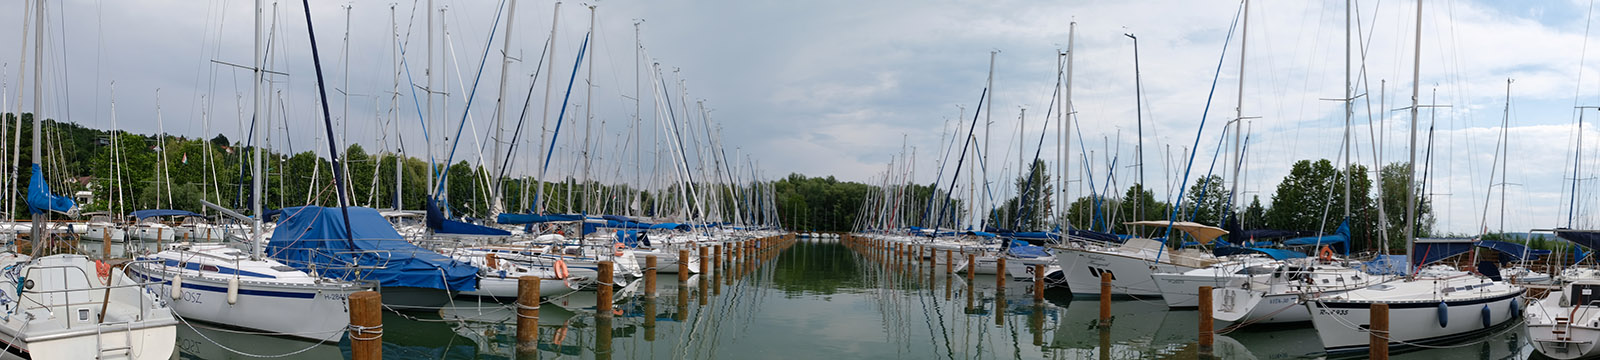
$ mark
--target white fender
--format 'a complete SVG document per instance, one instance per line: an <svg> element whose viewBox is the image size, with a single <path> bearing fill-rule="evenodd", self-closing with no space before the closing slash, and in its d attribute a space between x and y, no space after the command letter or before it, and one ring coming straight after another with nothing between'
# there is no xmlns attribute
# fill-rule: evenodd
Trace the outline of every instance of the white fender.
<svg viewBox="0 0 1600 360"><path fill-rule="evenodd" d="M226 299L227 299L228 304L232 305L237 303L238 299L239 281L237 278L230 278L228 281L227 295Z"/></svg>
<svg viewBox="0 0 1600 360"><path fill-rule="evenodd" d="M175 274L173 278L172 283L170 287L170 294L171 298L175 300L181 298L182 279L181 274Z"/></svg>

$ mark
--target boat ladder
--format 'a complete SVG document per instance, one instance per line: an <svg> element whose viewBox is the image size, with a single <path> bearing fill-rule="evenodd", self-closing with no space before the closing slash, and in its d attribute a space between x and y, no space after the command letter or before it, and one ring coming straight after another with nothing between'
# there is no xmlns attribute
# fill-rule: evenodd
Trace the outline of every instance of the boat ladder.
<svg viewBox="0 0 1600 360"><path fill-rule="evenodd" d="M1556 341L1571 342L1571 336L1570 332L1571 326L1571 322L1570 318L1564 317L1555 317L1555 323L1551 331Z"/></svg>
<svg viewBox="0 0 1600 360"><path fill-rule="evenodd" d="M111 353L115 354L119 352L126 357L133 357L131 352L133 343L131 337L133 321L124 321L126 322L108 323L99 324L96 328L96 343L98 351L96 355L97 359L104 358L107 353ZM121 331L124 335L125 339L123 346L106 348L102 338L103 332L108 328L119 325L125 328Z"/></svg>

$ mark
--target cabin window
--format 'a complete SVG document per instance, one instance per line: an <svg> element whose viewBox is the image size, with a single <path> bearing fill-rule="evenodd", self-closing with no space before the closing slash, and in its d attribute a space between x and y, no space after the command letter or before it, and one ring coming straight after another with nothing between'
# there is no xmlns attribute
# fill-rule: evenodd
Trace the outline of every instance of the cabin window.
<svg viewBox="0 0 1600 360"><path fill-rule="evenodd" d="M201 268L202 271L214 272L218 272L219 270L220 269L216 266L210 265L203 265Z"/></svg>

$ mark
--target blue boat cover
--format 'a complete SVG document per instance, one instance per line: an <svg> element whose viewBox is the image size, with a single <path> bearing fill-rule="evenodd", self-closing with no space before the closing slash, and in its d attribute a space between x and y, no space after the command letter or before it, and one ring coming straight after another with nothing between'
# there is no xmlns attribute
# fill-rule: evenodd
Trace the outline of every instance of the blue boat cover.
<svg viewBox="0 0 1600 360"><path fill-rule="evenodd" d="M1322 236L1311 236L1285 240L1282 245L1289 246L1315 246L1320 247L1325 245L1341 249L1342 252L1347 256L1349 251L1350 231L1349 219L1345 219L1337 229L1335 234Z"/></svg>
<svg viewBox="0 0 1600 360"><path fill-rule="evenodd" d="M203 216L200 214L182 210L160 209L151 209L147 210L138 210L131 213L135 218L140 220L151 217L174 216Z"/></svg>
<svg viewBox="0 0 1600 360"><path fill-rule="evenodd" d="M990 238L996 237L996 234L980 231L966 231L963 235L970 235L983 237Z"/></svg>
<svg viewBox="0 0 1600 360"><path fill-rule="evenodd" d="M1070 228L1067 231L1068 236L1082 238L1110 243L1123 243L1127 239L1117 235L1108 233Z"/></svg>
<svg viewBox="0 0 1600 360"><path fill-rule="evenodd" d="M1047 240L1058 240L1061 238L1058 234L1046 232L1015 232L1008 235L1013 238L1030 239Z"/></svg>
<svg viewBox="0 0 1600 360"><path fill-rule="evenodd" d="M1476 242L1471 239L1463 238L1436 238L1422 239L1415 239L1412 252L1413 260L1412 264L1419 267L1470 251Z"/></svg>
<svg viewBox="0 0 1600 360"><path fill-rule="evenodd" d="M50 211L66 213L76 206L75 202L70 197L52 194L43 174L39 164L33 164L31 176L28 187L27 202L31 213L40 214Z"/></svg>
<svg viewBox="0 0 1600 360"><path fill-rule="evenodd" d="M649 229L666 229L670 230L691 231L691 227L687 225L675 223L660 223L649 226Z"/></svg>
<svg viewBox="0 0 1600 360"><path fill-rule="evenodd" d="M344 279L360 279L377 281L382 287L415 287L465 291L476 290L477 268L407 242L375 209L363 207L348 207L351 239L345 239L345 219L339 207L302 206L285 209L267 249L268 255L302 271L310 271L312 266L323 276Z"/></svg>
<svg viewBox="0 0 1600 360"><path fill-rule="evenodd" d="M1212 250L1215 256L1223 256L1250 253L1258 253L1266 255L1276 260L1283 260L1297 258L1303 258L1307 255L1296 251L1281 249L1253 247L1231 246L1221 246Z"/></svg>
<svg viewBox="0 0 1600 360"><path fill-rule="evenodd" d="M1045 248L1029 244L1021 241L1013 240L1012 244L1007 251L1010 255L1020 258L1035 258L1052 256Z"/></svg>
<svg viewBox="0 0 1600 360"><path fill-rule="evenodd" d="M627 217L616 215L603 215L600 217L607 220L611 220L621 222L636 222L636 220Z"/></svg>
<svg viewBox="0 0 1600 360"><path fill-rule="evenodd" d="M1500 241L1486 240L1477 241L1478 246L1495 250L1501 252L1501 261L1522 261L1525 253L1527 254L1527 260L1537 260L1543 256L1551 254L1550 250L1531 249L1521 244Z"/></svg>
<svg viewBox="0 0 1600 360"><path fill-rule="evenodd" d="M502 213L497 216L497 222L501 224L526 224L550 222L555 222L578 221L583 220L583 216L575 214L535 215L537 214L524 214Z"/></svg>
<svg viewBox="0 0 1600 360"><path fill-rule="evenodd" d="M1380 255L1373 260L1362 263L1358 268L1364 272L1374 275L1394 275L1398 276L1407 274L1407 263L1405 255Z"/></svg>

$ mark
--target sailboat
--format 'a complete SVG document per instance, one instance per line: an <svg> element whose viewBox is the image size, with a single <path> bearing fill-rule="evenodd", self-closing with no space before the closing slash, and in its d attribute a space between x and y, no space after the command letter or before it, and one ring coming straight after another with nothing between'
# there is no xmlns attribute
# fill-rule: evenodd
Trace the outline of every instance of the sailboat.
<svg viewBox="0 0 1600 360"><path fill-rule="evenodd" d="M204 204L223 214L254 225L239 249L235 244L182 242L172 243L158 253L141 257L127 268L135 278L152 282L149 286L155 294L168 294L170 299L162 299L181 317L234 327L266 331L275 334L321 341L335 341L343 336L348 326L349 313L346 300L351 293L373 289L368 282L320 277L315 271L301 270L265 256L262 230L255 218L245 216L208 202ZM214 241L222 238L220 226L189 221L201 217L189 216L180 229L195 231L182 237L191 241ZM261 47L260 31L261 19L257 17L255 89L259 91ZM261 179L262 162L253 163L254 178ZM254 98L254 115L261 116L258 92ZM251 200L256 215L262 213L257 196ZM257 180L252 185L258 187L263 184ZM258 127L252 134L261 134Z"/></svg>
<svg viewBox="0 0 1600 360"><path fill-rule="evenodd" d="M1364 352L1370 344L1371 335L1367 328L1371 317L1369 309L1377 303L1389 306L1389 327L1387 339L1391 349L1447 342L1468 338L1494 329L1520 316L1520 298L1526 291L1523 287L1491 279L1482 275L1457 271L1423 272L1421 267L1470 250L1476 245L1473 239L1415 239L1416 183L1408 177L1406 185L1407 210L1407 277L1344 292L1310 297L1304 301L1325 350L1329 353ZM1422 8L1419 0L1417 8L1416 38L1411 115L1411 168L1416 164L1417 95L1419 90Z"/></svg>
<svg viewBox="0 0 1600 360"><path fill-rule="evenodd" d="M4 338L6 355L36 359L82 359L93 358L166 359L171 357L175 345L177 321L168 308L142 289L142 285L111 266L76 254L41 255L51 242L49 226L32 226L30 240L34 246L32 256L8 250L0 253L0 338ZM52 211L75 215L78 209L71 198L51 193L42 169L42 146L33 146L27 201L33 224L44 224ZM44 2L34 1L35 25L34 82L32 144L44 144L41 137L42 117L42 53L46 18Z"/></svg>

